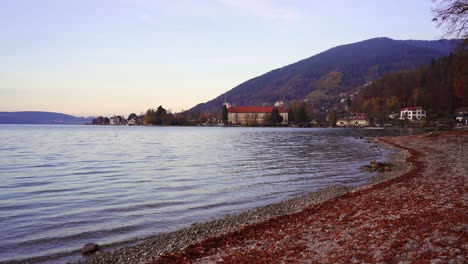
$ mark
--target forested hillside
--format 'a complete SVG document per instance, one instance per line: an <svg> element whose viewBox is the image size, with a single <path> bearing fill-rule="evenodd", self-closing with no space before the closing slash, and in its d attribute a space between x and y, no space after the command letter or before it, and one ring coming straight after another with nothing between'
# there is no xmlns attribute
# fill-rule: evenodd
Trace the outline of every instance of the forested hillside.
<svg viewBox="0 0 468 264"><path fill-rule="evenodd" d="M369 85L364 88L358 97L354 98L353 107L355 111L366 112L379 119L381 119L390 112L395 111L404 106L423 106L429 113L448 114L452 113L454 109L464 106L468 106L468 50L465 48L461 48L452 55L434 60L432 60L428 66L421 66L412 71L402 71L388 74Z"/></svg>
<svg viewBox="0 0 468 264"><path fill-rule="evenodd" d="M402 41L385 38L376 38L356 43L336 47L319 54L290 65L272 71L243 83L229 91L206 103L200 104L189 110L193 112L212 113L219 112L225 96L229 102L238 105L253 105L272 104L277 101L307 100L315 106L327 106L337 101L340 95L349 94L359 87L388 73L397 71L414 69L424 64L428 64L432 59L448 55L456 43L447 40L435 41L418 41L412 40Z"/></svg>

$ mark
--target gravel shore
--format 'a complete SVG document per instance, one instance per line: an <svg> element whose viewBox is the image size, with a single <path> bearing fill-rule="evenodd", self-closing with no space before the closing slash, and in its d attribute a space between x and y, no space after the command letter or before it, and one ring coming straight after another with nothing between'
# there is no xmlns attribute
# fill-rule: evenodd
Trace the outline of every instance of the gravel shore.
<svg viewBox="0 0 468 264"><path fill-rule="evenodd" d="M332 263L393 262L409 263L419 259L440 263L464 263L468 251L467 234L468 229L467 214L467 176L465 167L468 162L466 156L460 156L458 145L467 146L468 133L451 134L446 133L433 136L411 136L381 139L379 144L395 150L388 161L393 164L391 172L378 172L367 185L358 187L335 186L276 204L265 206L236 215L229 215L221 219L193 225L182 230L147 239L137 245L100 253L81 263L206 263L223 262L228 263L313 262Z"/></svg>
<svg viewBox="0 0 468 264"><path fill-rule="evenodd" d="M234 215L227 215L223 218L207 222L194 224L188 227L178 231L164 234L154 237L145 239L136 245L124 247L113 251L105 251L99 252L85 260L77 263L95 264L96 263L147 263L157 259L157 257L166 253L180 251L186 248L209 238L222 236L242 229L244 227L254 224L263 222L276 217L297 213L309 207L333 198L338 197L358 188L366 188L380 182L399 176L410 168L410 165L406 163L406 157L409 155L407 151L395 147L389 144L375 140L373 143L383 147L395 150L390 156L389 162L393 165L390 172L378 173L370 179L368 185L358 187L342 186L334 186L281 202L281 203L269 205L250 210Z"/></svg>
<svg viewBox="0 0 468 264"><path fill-rule="evenodd" d="M208 239L202 242L188 247L182 251L169 253L159 257L152 263L212 263L216 262L233 263L421 263L466 263L468 248L468 195L466 166L468 161L464 147L468 142L468 132L445 132L426 135L421 135L381 139L382 141L402 149L406 149L410 154L406 160L412 167L402 175L370 186L361 187L344 194L307 208L298 213L278 217L246 227L229 235Z"/></svg>

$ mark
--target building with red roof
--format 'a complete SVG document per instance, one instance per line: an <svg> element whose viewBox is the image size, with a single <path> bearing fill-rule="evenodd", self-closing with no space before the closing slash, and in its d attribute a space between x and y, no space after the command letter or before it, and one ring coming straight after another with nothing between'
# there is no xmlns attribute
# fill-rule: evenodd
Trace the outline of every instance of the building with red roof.
<svg viewBox="0 0 468 264"><path fill-rule="evenodd" d="M278 109L279 113L283 118L282 124L288 124L288 112L285 108L281 107L267 106L232 106L228 108L228 123L233 124L242 125L246 125L250 123L257 124L265 124L268 122L268 118L274 108Z"/></svg>
<svg viewBox="0 0 468 264"><path fill-rule="evenodd" d="M406 119L411 120L419 120L426 117L426 111L421 107L416 106L412 107L406 107L401 109L400 112L400 119L402 120Z"/></svg>

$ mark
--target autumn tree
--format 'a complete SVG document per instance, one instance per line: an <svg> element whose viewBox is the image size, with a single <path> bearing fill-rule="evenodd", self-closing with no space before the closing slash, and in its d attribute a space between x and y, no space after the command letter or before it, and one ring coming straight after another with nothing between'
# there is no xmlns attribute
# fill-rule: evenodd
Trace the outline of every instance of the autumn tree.
<svg viewBox="0 0 468 264"><path fill-rule="evenodd" d="M184 126L189 124L188 119L188 113L183 110L179 113L175 113L172 117L172 125Z"/></svg>
<svg viewBox="0 0 468 264"><path fill-rule="evenodd" d="M104 124L104 117L103 116L99 116L98 118L97 116L97 122L95 123L102 125Z"/></svg>
<svg viewBox="0 0 468 264"><path fill-rule="evenodd" d="M336 127L337 118L337 114L336 110L333 110L329 112L327 116L329 122L329 126L332 127Z"/></svg>
<svg viewBox="0 0 468 264"><path fill-rule="evenodd" d="M295 114L295 115L297 122L306 122L308 118L307 117L307 111L305 106L303 102L298 108Z"/></svg>
<svg viewBox="0 0 468 264"><path fill-rule="evenodd" d="M155 115L156 111L153 109L151 108L146 111L146 112L143 119L143 124L146 125L151 125L155 124Z"/></svg>
<svg viewBox="0 0 468 264"><path fill-rule="evenodd" d="M463 38L463 40L454 53L454 58L451 64L451 68L453 81L453 88L454 96L460 100L457 103L464 106L468 106L468 24L468 0L432 0L437 5L433 9L434 17L433 21L437 23L438 27L444 26L446 29L446 35L450 36L454 36L458 38Z"/></svg>
<svg viewBox="0 0 468 264"><path fill-rule="evenodd" d="M308 112L306 106L303 102L297 101L296 101L291 104L288 113L290 123L296 123L307 122L310 114Z"/></svg>

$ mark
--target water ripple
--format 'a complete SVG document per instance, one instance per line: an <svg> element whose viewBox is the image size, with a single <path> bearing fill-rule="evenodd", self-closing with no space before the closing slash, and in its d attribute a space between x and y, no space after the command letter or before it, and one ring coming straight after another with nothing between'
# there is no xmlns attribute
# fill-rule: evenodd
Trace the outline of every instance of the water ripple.
<svg viewBox="0 0 468 264"><path fill-rule="evenodd" d="M334 184L360 184L372 175L358 171L363 162L372 159L381 159L388 153L373 151L365 141L354 139L363 130L317 129L234 128L146 128L71 126L0 126L0 212L0 232L2 236L0 243L0 262L14 259L62 263L80 258L79 249L85 242L98 242L102 244L114 244L132 240L139 236L146 236L169 231L228 213L236 213L246 209L279 201Z"/></svg>

